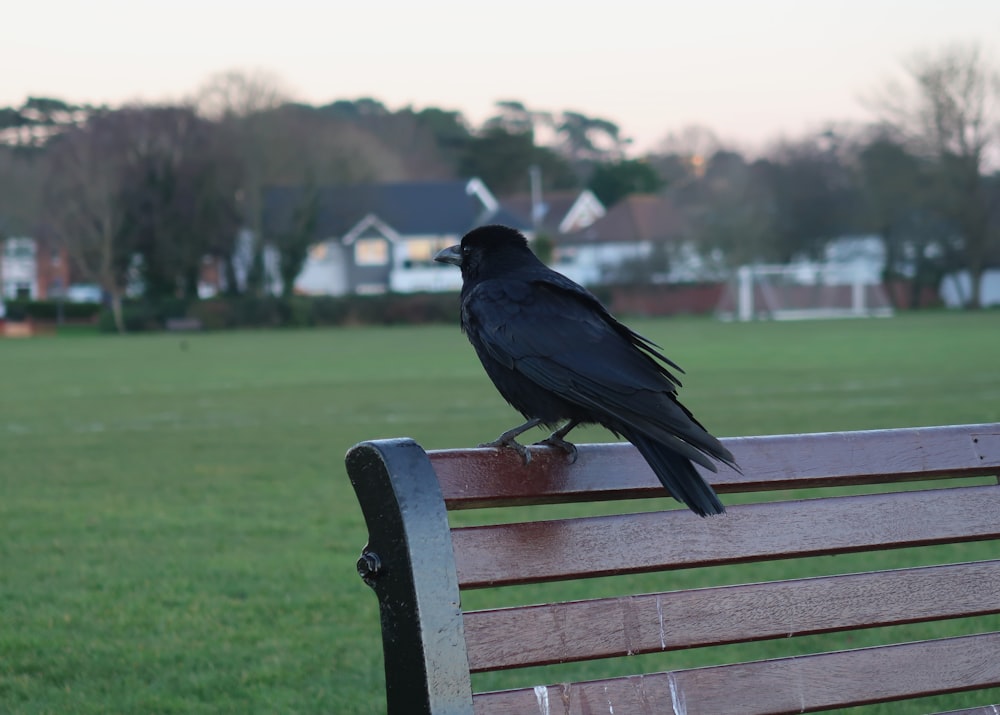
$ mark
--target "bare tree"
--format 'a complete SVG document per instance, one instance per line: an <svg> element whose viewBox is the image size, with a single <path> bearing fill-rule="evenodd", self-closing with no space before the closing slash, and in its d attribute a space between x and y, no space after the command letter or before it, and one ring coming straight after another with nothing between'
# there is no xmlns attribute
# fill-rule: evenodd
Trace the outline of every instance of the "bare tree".
<svg viewBox="0 0 1000 715"><path fill-rule="evenodd" d="M197 116L190 107L167 106L163 107L134 106L94 114L86 123L53 140L48 151L48 170L44 195L46 235L67 249L75 271L88 281L97 283L109 298L117 329L124 331L122 305L131 266L141 257L141 276L149 294L195 296L203 256L231 254L238 226L235 204L240 168L217 124Z"/></svg>
<svg viewBox="0 0 1000 715"><path fill-rule="evenodd" d="M41 203L43 176L43 158L38 150L27 150L23 148L0 146L0 240L6 237L16 235L30 236L37 230L41 211Z"/></svg>
<svg viewBox="0 0 1000 715"><path fill-rule="evenodd" d="M221 130L219 125L197 115L190 106L149 106L120 110L119 117L124 124L119 136L127 156L116 197L123 208L125 241L142 257L141 270L147 299L174 296L196 299L203 257L207 256L226 257L232 255L239 226L236 199L241 177L241 166L231 146L230 136Z"/></svg>
<svg viewBox="0 0 1000 715"><path fill-rule="evenodd" d="M197 89L191 101L201 115L217 121L244 118L256 113L273 109L292 100L292 93L281 78L274 74L263 70L243 70L235 69L214 74Z"/></svg>
<svg viewBox="0 0 1000 715"><path fill-rule="evenodd" d="M674 156L681 159L687 164L689 172L699 176L703 173L708 159L718 152L727 148L714 131L704 125L692 124L667 134L658 144L654 153L663 156Z"/></svg>
<svg viewBox="0 0 1000 715"><path fill-rule="evenodd" d="M292 104L249 118L255 135L263 139L258 149L262 172L263 185L302 184L312 181L319 185L400 180L408 178L403 159L366 130L352 122L327 115L311 106Z"/></svg>
<svg viewBox="0 0 1000 715"><path fill-rule="evenodd" d="M952 223L962 236L964 262L972 281L970 307L980 307L982 277L991 253L996 251L996 233L990 230L990 210L986 171L988 161L1000 154L1000 70L976 44L950 46L938 51L919 54L908 63L906 80L891 82L870 102L883 119L917 152L935 162L938 208Z"/></svg>
<svg viewBox="0 0 1000 715"><path fill-rule="evenodd" d="M371 98L362 98L355 100L338 100L317 109L320 114L331 119L344 120L370 134L384 149L372 155L376 158L388 149L395 157L405 175L396 178L444 179L452 176L457 158L470 136L460 114L431 108L415 112L410 106L392 112L380 102Z"/></svg>
<svg viewBox="0 0 1000 715"><path fill-rule="evenodd" d="M85 125L70 129L51 146L48 155L49 166L44 195L46 217L45 230L60 245L66 248L73 267L85 280L98 284L109 298L115 324L119 332L124 332L122 304L131 252L123 239L123 213L118 197L122 168L126 158L119 137L123 130L118 113L102 112L93 115Z"/></svg>
<svg viewBox="0 0 1000 715"><path fill-rule="evenodd" d="M266 122L260 121L260 117L268 116L292 100L292 93L278 76L262 70L247 70L233 69L210 76L193 95L192 102L199 113L217 121L230 137L242 163L243 183L239 190L239 206L241 223L250 231L255 243L254 248L255 260L262 260L261 229L261 195L263 186L269 181L266 155L272 137ZM231 255L227 264L229 277L228 284L231 291L237 290L236 272Z"/></svg>
<svg viewBox="0 0 1000 715"><path fill-rule="evenodd" d="M765 164L750 164L738 153L720 149L705 163L703 175L697 180L678 187L677 194L687 220L683 223L685 231L704 257L723 256L726 267L737 267L749 263L774 260L779 249L776 239L777 218L774 214L775 197L769 182L765 180Z"/></svg>
<svg viewBox="0 0 1000 715"><path fill-rule="evenodd" d="M773 239L771 247L780 262L787 262L797 257L820 259L829 242L855 229L859 197L844 138L832 131L826 131L793 141L783 141L770 148L768 156L755 163L756 179L766 183L771 195L773 218Z"/></svg>

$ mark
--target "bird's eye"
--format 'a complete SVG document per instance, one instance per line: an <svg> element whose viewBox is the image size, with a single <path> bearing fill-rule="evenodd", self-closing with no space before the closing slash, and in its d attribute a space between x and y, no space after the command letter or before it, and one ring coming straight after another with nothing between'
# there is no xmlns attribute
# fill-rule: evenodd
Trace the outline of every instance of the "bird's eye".
<svg viewBox="0 0 1000 715"><path fill-rule="evenodd" d="M460 249L463 255L468 255L472 252L472 248L469 246L464 246Z"/></svg>

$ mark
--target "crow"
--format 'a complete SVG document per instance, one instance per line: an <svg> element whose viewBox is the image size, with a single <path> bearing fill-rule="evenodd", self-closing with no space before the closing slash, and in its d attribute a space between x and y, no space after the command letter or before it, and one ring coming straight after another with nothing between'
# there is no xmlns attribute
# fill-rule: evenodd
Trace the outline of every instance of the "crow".
<svg viewBox="0 0 1000 715"><path fill-rule="evenodd" d="M710 456L738 470L732 454L696 420L677 398L678 378L666 368L684 371L660 352L659 346L617 321L591 292L542 263L532 252L524 235L508 226L490 225L472 229L455 245L439 251L434 260L459 266L462 275L461 326L500 395L528 420L480 447L515 448L527 463L531 453L515 439L529 428L539 426L560 427L540 443L560 448L575 460L576 448L564 438L579 424L599 424L631 442L640 452L669 493L701 517L726 511L713 489L702 478L691 462L718 471Z"/></svg>

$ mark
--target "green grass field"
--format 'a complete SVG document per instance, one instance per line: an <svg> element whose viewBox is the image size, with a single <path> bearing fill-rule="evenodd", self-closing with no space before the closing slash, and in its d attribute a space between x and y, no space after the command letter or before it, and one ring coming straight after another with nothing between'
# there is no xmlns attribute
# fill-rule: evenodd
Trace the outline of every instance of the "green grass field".
<svg viewBox="0 0 1000 715"><path fill-rule="evenodd" d="M467 446L492 438L519 418L496 394L457 327L434 326L221 334L118 337L76 336L0 343L0 713L325 713L370 715L384 711L381 653L376 600L353 571L367 532L342 465L348 446L368 438L410 435L428 448ZM1000 421L1000 312L910 315L887 320L730 324L701 319L630 321L688 370L682 397L708 427L719 436ZM997 544L986 542L970 550L970 559L995 556ZM953 696L935 701L941 709L979 700ZM574 436L579 441L606 441L605 432L590 430ZM768 657L760 644L741 647ZM877 712L914 712L898 705Z"/></svg>

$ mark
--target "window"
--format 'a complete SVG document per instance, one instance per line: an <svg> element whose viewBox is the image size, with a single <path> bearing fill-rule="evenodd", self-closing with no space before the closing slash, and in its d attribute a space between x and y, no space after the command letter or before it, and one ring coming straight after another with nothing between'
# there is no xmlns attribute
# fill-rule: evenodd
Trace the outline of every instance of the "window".
<svg viewBox="0 0 1000 715"><path fill-rule="evenodd" d="M408 268L437 266L445 264L436 264L433 259L436 254L453 243L451 239L437 238L435 239L414 239L406 242L406 259L403 264Z"/></svg>
<svg viewBox="0 0 1000 715"><path fill-rule="evenodd" d="M325 260L329 249L325 243L319 243L312 246L309 250L309 259L316 262L321 262Z"/></svg>
<svg viewBox="0 0 1000 715"><path fill-rule="evenodd" d="M388 242L383 239L360 239L356 241L354 250L356 264L360 266L377 266L386 265L389 261L389 251Z"/></svg>
<svg viewBox="0 0 1000 715"><path fill-rule="evenodd" d="M12 238L5 241L3 254L8 258L33 258L35 255L35 244L33 239L27 238Z"/></svg>

